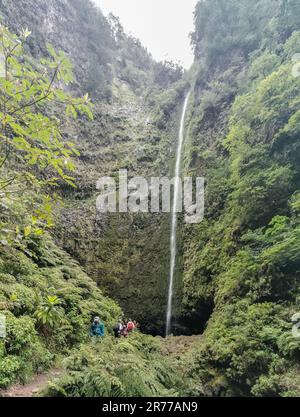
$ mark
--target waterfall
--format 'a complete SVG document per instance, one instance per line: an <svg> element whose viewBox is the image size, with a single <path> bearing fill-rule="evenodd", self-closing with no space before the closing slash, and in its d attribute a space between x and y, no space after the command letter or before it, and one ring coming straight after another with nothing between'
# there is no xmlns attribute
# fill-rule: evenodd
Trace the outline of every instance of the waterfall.
<svg viewBox="0 0 300 417"><path fill-rule="evenodd" d="M172 311L173 287L174 281L174 275L176 263L177 241L176 242L177 228L177 207L179 207L179 193L180 177L179 179L181 164L182 149L184 138L184 130L185 118L190 92L186 96L183 106L178 137L178 141L176 155L175 176L173 202L172 208L171 219L170 251L170 269L169 278L168 299L166 317L166 337L170 334L171 327Z"/></svg>

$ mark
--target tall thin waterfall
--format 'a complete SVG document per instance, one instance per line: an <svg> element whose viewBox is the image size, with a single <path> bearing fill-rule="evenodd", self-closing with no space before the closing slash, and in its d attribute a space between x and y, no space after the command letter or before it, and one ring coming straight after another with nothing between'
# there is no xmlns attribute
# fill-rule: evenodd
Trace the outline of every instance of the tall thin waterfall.
<svg viewBox="0 0 300 417"><path fill-rule="evenodd" d="M182 148L184 140L184 132L185 118L190 92L186 96L183 106L178 137L178 142L176 155L175 178L174 188L173 203L171 216L171 224L170 247L170 272L169 277L168 300L166 316L166 337L170 334L171 327L172 311L173 289L174 280L174 276L176 261L177 243L176 239L177 231L177 207L180 207L179 204L180 203L179 198L180 173L182 152Z"/></svg>

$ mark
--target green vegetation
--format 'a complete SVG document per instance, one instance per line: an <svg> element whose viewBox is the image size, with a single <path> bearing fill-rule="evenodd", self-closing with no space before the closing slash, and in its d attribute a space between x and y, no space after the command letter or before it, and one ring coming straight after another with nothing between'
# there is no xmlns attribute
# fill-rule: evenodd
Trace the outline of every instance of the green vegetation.
<svg viewBox="0 0 300 417"><path fill-rule="evenodd" d="M78 154L73 144L62 140L63 135L60 128L61 121L55 114L46 115L54 104L61 111L75 118L79 112L92 116L87 95L83 98L74 98L63 91L72 79L71 63L66 59L63 53L56 53L51 46L47 46L51 58L32 62L32 58L24 53L24 44L30 33L27 29L23 30L20 36L13 35L6 27L0 26L0 32L1 43L0 51L3 61L1 65L0 94L2 98L0 116L1 121L0 142L0 189L1 193L0 202L3 210L0 221L0 237L2 245L13 241L18 242L32 233L41 234L44 228L51 225L51 199L47 193L39 198L35 198L33 192L40 193L48 187L54 186L61 179L73 186L72 177L67 173L74 169L72 157ZM13 207L25 190L29 193L32 200L26 205L23 199L23 210L31 214L31 221L27 224L10 224ZM17 207L18 215L21 210ZM56 86L59 82L61 87Z"/></svg>
<svg viewBox="0 0 300 417"><path fill-rule="evenodd" d="M191 119L189 129L189 143L186 170L207 177L206 220L195 229L184 227L183 308L187 316L197 317L202 306L208 305L213 311L203 338L190 362L190 375L199 379L200 394L212 395L299 396L299 341L291 335L291 318L299 309L299 264L300 231L299 224L299 136L300 132L299 115L300 80L292 75L293 56L298 50L300 32L294 30L294 17L299 15L299 5L295 2L255 2L255 8L251 2L221 1L199 2L196 15L196 30L194 37L196 48L208 52L203 56L199 56L197 82L194 100L195 116ZM217 55L213 42L207 45L212 36L219 48ZM221 25L232 21L232 32L225 26ZM217 27L222 29L214 34L209 31ZM283 16L281 8L283 3L287 6ZM284 31L281 22L284 16ZM206 27L200 24L204 19Z"/></svg>
<svg viewBox="0 0 300 417"><path fill-rule="evenodd" d="M87 338L87 330L92 314L99 313L111 326L121 312L119 307L104 297L93 281L84 274L78 265L59 249L45 232L52 224L50 187L56 184L59 177L71 185L72 178L66 173L73 168L71 156L77 153L72 143L63 141L58 116L48 115L54 102L60 110L64 108L75 117L78 110L91 116L87 96L83 99L73 98L56 85L59 80L61 86L72 79L70 65L62 53L57 54L52 48L48 48L52 58L48 60L44 59L37 62L24 53L23 45L30 33L25 29L20 37L11 34L7 28L1 26L1 53L3 57L3 64L0 90L2 99L0 116L1 120L0 145L1 152L0 167L1 206L0 221L0 275L1 279L0 310L7 320L7 338L1 339L0 386L4 387L18 380L24 382L35 373L47 368L55 361L56 357Z"/></svg>
<svg viewBox="0 0 300 417"><path fill-rule="evenodd" d="M95 284L80 268L77 263L57 247L49 237L45 235L41 237L32 237L27 239L25 249L2 247L0 257L0 276L1 280L0 301L0 313L6 315L7 325L7 338L0 341L0 387L5 387L16 381L27 382L34 373L41 372L51 366L63 354L67 354L72 347L88 339L88 330L92 315L99 314L110 329L121 313L120 308L111 300L105 298Z"/></svg>
<svg viewBox="0 0 300 417"><path fill-rule="evenodd" d="M88 341L88 326L93 315L100 315L109 332L121 313L120 307L104 296L89 277L84 274L77 263L54 243L54 238L63 239L63 246L84 263L103 289L112 288L111 292L128 298L127 284L120 272L130 273L124 261L133 269L132 261L141 262L140 248L147 243L153 245L152 253L161 256L159 251L142 233L144 218L137 220L139 239L135 251L129 250L123 235L116 239L112 234L121 223L127 227L127 234L131 234L132 217L117 218L103 239L89 232L94 220L94 200L81 198L88 196L98 176L108 168L117 155L123 163L127 160L139 170L143 160L138 161L138 153L130 160L128 146L134 149L141 147L140 156L144 155L143 147L148 146L144 170L152 169L158 150L162 150L161 157L170 153L167 128L162 146L160 131L153 132L152 123L158 111L156 103L150 102L153 109L148 125L146 121L149 114L144 102L139 100L131 88L136 86L131 76L125 80L119 69L119 60L111 62L120 76L109 85L114 104L107 104L105 96L95 103L95 97L102 97L96 86L91 85L95 118L90 118L90 105L87 95L82 100L74 97L84 93L86 79L75 61L73 79L71 72L72 64L78 57L65 37L67 29L57 26L64 32L53 39L41 30L39 21L30 19L34 5L27 3L25 15L13 14L7 2L1 6L5 21L19 32L21 23L31 28L16 36L3 27L3 35L7 65L7 72L2 83L3 93L9 100L10 107L2 107L4 116L11 112L15 117L2 130L1 150L9 150L2 160L1 180L5 186L1 195L1 313L7 317L7 338L1 342L1 389L17 381L26 382L36 373L46 370L77 346ZM155 77L161 78L163 88L167 87L169 75L176 82L181 70L168 64L157 64L158 73L154 74L155 63L137 41L127 38L124 33L120 50L134 67L138 65L145 74L149 91ZM145 308L141 305L139 317L144 318L152 311L149 322L164 312L160 305L155 312L152 306ZM62 42L57 46L67 51L70 60L46 44L50 39L56 47L58 39ZM60 216L61 211L75 213L71 219L77 227L74 231L64 216ZM170 382L164 384L154 372L153 377L157 390L164 386L171 391ZM107 24L106 20L102 20L103 25L94 26L96 39ZM153 298L153 292L164 298L164 293L153 284L149 297ZM142 58L151 62L151 74L142 66ZM78 238L80 242L80 252L69 249ZM120 147L111 155L111 143L120 141ZM155 230L161 219L153 223L149 217L149 230ZM147 304L145 295L136 285L138 297ZM91 242L96 242L99 249L95 251L91 260ZM36 13L50 12L44 2ZM110 253L114 240L113 250L120 252L120 261ZM147 358L141 353L141 366L147 367ZM90 25L93 13L83 13ZM90 54L90 46L75 49ZM87 262L97 260L96 271ZM152 91L152 101L162 87L157 86L156 94ZM95 169L98 162L102 164L101 171ZM132 306L137 307L136 298L132 298ZM51 15L55 20L56 10L51 9ZM150 393L151 379L145 392ZM107 81L100 80L100 90ZM147 136L142 138L141 125ZM81 161L86 161L85 173ZM149 254L149 266L154 260ZM78 42L87 40L85 34ZM156 166L161 169L160 161L156 161ZM85 231L88 256L85 250ZM12 182L7 183L6 178L13 178ZM67 6L69 2L56 2ZM82 208L87 216L82 218ZM160 273L155 279L160 282ZM83 58L82 62L93 62ZM76 20L83 18L76 14ZM123 269L117 267L119 261ZM149 148L149 136L152 144ZM160 233L157 229L157 241ZM118 282L120 286L111 285Z"/></svg>
<svg viewBox="0 0 300 417"><path fill-rule="evenodd" d="M177 120L175 114L179 109L187 83L181 83L182 68L172 63L156 63L138 40L126 35L117 18L111 16L108 20L87 0L81 1L57 0L51 3L41 0L18 3L18 10L27 9L22 13L16 13L12 2L0 1L0 6L4 21L17 34L21 27L29 27L32 33L27 40L28 50L38 59L50 58L47 46L49 41L56 50L63 50L73 67L74 76L66 91L76 97L83 96L88 92L93 104L93 120L82 114L75 120L59 116L63 113L55 106L55 113L60 120L60 126L65 143L72 142L80 155L73 160L75 170L68 174L73 177L76 188L60 179L55 189L56 197L51 192L51 201L55 200L53 217L49 225L55 224L54 234L61 247L78 260L85 270L99 285L105 294L119 301L126 314L138 317L149 331L163 332L167 283L161 276L167 276L169 249L168 233L169 216L113 216L108 218L95 215L95 203L97 196L95 185L99 177L105 175L117 175L119 168L129 168L132 175L167 175L172 165L174 139L177 135ZM40 203L44 205L48 211L49 199ZM159 300L154 306L147 299ZM145 289L145 281L152 283Z"/></svg>
<svg viewBox="0 0 300 417"><path fill-rule="evenodd" d="M127 339L116 340L111 337L107 337L102 341L97 341L90 345L84 345L66 361L66 374L57 381L52 383L43 394L48 396L107 397L133 396L137 397L144 396L177 396L183 393L187 388L187 384L182 379L178 360L165 356L162 342L150 336L134 333Z"/></svg>
<svg viewBox="0 0 300 417"><path fill-rule="evenodd" d="M0 208L0 313L7 317L7 338L0 341L0 388L6 387L17 381L26 382L36 373L46 370L63 357L64 374L43 391L42 395L65 396L178 396L182 395L221 396L300 396L299 339L292 334L292 316L299 311L300 291L300 170L300 77L295 77L293 56L300 52L300 9L298 0L204 0L198 2L195 13L195 30L192 37L196 61L187 75L174 63L156 63L139 41L125 34L117 17L106 18L88 1L21 1L16 5L0 0L3 20L16 35L3 27L0 46L4 64L0 88ZM161 176L172 172L178 117L185 93L191 87L192 91L187 116L183 174L206 177L206 209L204 221L196 226L179 223L179 248L174 303L177 333L204 333L194 338L183 337L183 351L177 338L163 339L140 333L131 334L129 338L115 340L111 335L112 326L123 313L139 320L143 331L161 335L164 327L169 261L169 215L138 214L95 215L96 181L102 175L117 175L120 168L130 169L130 175ZM92 315L99 315L109 333L102 340L90 340L88 330Z"/></svg>

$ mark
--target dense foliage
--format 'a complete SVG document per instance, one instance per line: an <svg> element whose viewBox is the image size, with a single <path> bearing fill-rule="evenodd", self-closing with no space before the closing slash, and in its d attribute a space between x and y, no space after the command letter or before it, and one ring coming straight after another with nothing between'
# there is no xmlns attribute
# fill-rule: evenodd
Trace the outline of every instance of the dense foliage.
<svg viewBox="0 0 300 417"><path fill-rule="evenodd" d="M69 62L62 53L57 53L49 46L50 59L34 60L24 52L24 44L31 32L23 30L21 37L14 35L2 25L0 34L2 63L0 92L1 96L0 165L0 306L1 318L6 317L7 335L0 342L0 386L4 387L16 381L25 381L33 374L49 367L55 360L57 354L65 353L73 346L86 339L88 326L93 314L101 314L111 328L121 309L110 300L105 298L92 280L85 275L76 263L57 247L44 231L52 225L51 201L51 188L60 179L72 184L69 172L73 166L71 157L78 154L71 143L63 141L60 119L51 112L54 101L63 116L64 111L76 118L78 110L91 116L87 95L84 99L73 97L65 92L64 82L68 83L73 78Z"/></svg>
<svg viewBox="0 0 300 417"><path fill-rule="evenodd" d="M59 396L121 396L183 395L300 396L299 338L292 331L292 316L299 311L300 229L300 147L300 77L295 68L300 40L300 9L298 0L199 0L195 13L195 30L192 37L196 60L191 71L183 76L181 68L172 63L155 63L138 40L126 35L118 19L112 15L108 20L88 1L68 0L18 2L18 7L4 0L0 0L4 21L16 32L29 25L32 35L26 29L21 35L20 54L10 50L18 38L5 29L8 47L4 52L12 77L5 76L2 85L2 112L0 183L5 191L1 196L0 312L7 316L8 337L0 342L0 386L5 387L18 380L25 382L36 372L49 368L60 355L68 355L63 376L49 386L43 394ZM190 83L193 87L187 117L184 174L206 177L206 211L204 221L198 225L181 225L174 302L176 331L204 333L182 352L171 354L165 348L168 343L177 345L176 337L165 341L138 333L116 340L108 334L103 340L88 340L88 325L93 314L100 315L109 331L121 313L120 307L102 294L101 290L119 301L126 313L141 321L142 328L155 334L163 330L169 262L169 215L127 215L95 216L95 181L102 175L116 175L121 168L128 168L132 175L168 175L173 169L174 139L177 135L179 109ZM71 81L69 60L46 45L50 40L57 49L63 49L74 66L75 78L65 87L50 81L63 61L63 80ZM75 97L90 92L94 106L94 119L81 115L74 121L77 110L89 113L88 103ZM10 177L21 182L30 174L25 193L11 193ZM54 182L61 203L51 215ZM47 93L50 84L51 94L41 106L36 101ZM56 220L52 238L45 232ZM41 62L49 69L47 73L41 72ZM44 177L44 168L50 165L50 173ZM84 274L79 263L93 279Z"/></svg>
<svg viewBox="0 0 300 417"><path fill-rule="evenodd" d="M300 188L299 155L299 133L300 80L293 72L293 56L298 52L300 33L295 23L295 16L300 17L298 2L271 2L215 1L199 2L196 13L196 31L194 37L197 50L205 49L205 55L199 58L193 117L190 121L189 140L189 165L185 168L207 178L206 203L206 219L197 229L185 228L185 238L183 287L183 301L187 315L197 314L203 304L208 305L213 312L195 358L191 362L191 375L198 377L202 384L200 392L210 395L299 395L299 340L292 335L292 317L299 309L299 270L300 260L299 195ZM231 21L232 31L222 24ZM205 28L201 23L209 13ZM214 50L214 40L220 49ZM220 27L212 34L212 27Z"/></svg>
<svg viewBox="0 0 300 417"><path fill-rule="evenodd" d="M0 340L0 384L2 388L16 381L26 382L34 373L43 371L51 366L61 354L66 354L75 345L87 340L89 326L93 315L99 314L106 324L108 329L112 328L115 321L121 313L120 308L111 300L105 298L95 284L68 255L56 247L52 240L46 236L35 238L28 238L23 250L5 247L1 247L0 262L0 314L6 316L7 337Z"/></svg>
<svg viewBox="0 0 300 417"><path fill-rule="evenodd" d="M167 396L177 396L183 393L187 388L187 383L182 380L178 360L164 355L163 346L160 341L150 336L134 333L127 339L115 339L108 337L102 341L96 341L90 345L84 345L66 361L66 374L51 384L44 394L52 396L68 396L95 397L102 396L109 397L132 396L136 397Z"/></svg>

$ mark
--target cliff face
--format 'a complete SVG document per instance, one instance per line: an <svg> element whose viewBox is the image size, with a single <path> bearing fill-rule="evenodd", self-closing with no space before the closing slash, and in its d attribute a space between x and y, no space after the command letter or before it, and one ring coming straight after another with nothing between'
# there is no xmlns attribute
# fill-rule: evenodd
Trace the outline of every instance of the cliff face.
<svg viewBox="0 0 300 417"><path fill-rule="evenodd" d="M212 311L210 320L191 364L191 375L198 377L204 393L222 395L299 395L299 343L292 334L291 316L299 310L299 244L299 181L300 177L299 116L300 78L293 75L294 57L299 48L300 30L299 23L300 14L299 1L226 1L208 0L197 4L195 19L196 26L193 36L197 60L194 66L195 82L185 152L185 172L206 177L206 211L204 221L197 227L183 226L183 294L182 298L183 316L199 322Z"/></svg>
<svg viewBox="0 0 300 417"><path fill-rule="evenodd" d="M56 215L56 230L54 234L59 245L77 259L87 272L99 285L104 292L119 301L127 316L136 317L149 332L161 333L164 326L168 279L169 257L169 215L96 215L96 181L102 176L118 176L118 169L127 169L129 177L141 175L146 177L168 175L171 168L177 134L177 116L187 85L181 81L182 74L179 67L156 63L137 40L126 35L117 19L108 20L88 1L71 0L31 1L12 2L1 0L0 7L4 22L16 33L23 27L28 27L32 33L29 44L30 53L35 57L47 54L46 43L51 43L57 51L61 49L70 59L74 67L75 80L71 86L73 92L89 93L93 102L94 121L83 118L73 124L67 123L63 129L66 140L72 140L81 154L76 163L76 190L62 184L59 190L65 205Z"/></svg>
<svg viewBox="0 0 300 417"><path fill-rule="evenodd" d="M95 9L90 2L84 2L77 0L24 1L14 2L2 0L0 5L3 22L9 26L17 34L23 27L28 27L32 32L28 42L29 49L33 56L47 55L46 43L51 43L55 49L61 49L70 57L74 65L74 72L78 83L77 87L86 92L96 92L102 96L106 93L106 83L110 83L112 76L111 64L116 46L108 23L102 14ZM95 84L91 85L93 80Z"/></svg>

